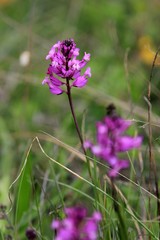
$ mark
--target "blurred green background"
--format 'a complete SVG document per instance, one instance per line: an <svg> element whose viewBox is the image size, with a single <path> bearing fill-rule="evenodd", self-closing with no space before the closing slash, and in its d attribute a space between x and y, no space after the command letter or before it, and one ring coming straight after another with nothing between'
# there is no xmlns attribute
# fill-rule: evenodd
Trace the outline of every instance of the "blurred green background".
<svg viewBox="0 0 160 240"><path fill-rule="evenodd" d="M91 60L89 64L92 70L92 77L84 89L72 89L75 108L80 126L85 112L86 124L86 131L93 136L91 132L95 130L95 122L104 116L106 107L111 101L115 104L119 113L124 117L147 121L147 104L144 99L147 93L147 89L153 57L159 45L160 4L159 0L92 0L24 0L0 0L0 109L1 113L0 120L0 176L2 180L0 184L0 202L8 201L8 186L15 177L25 154L30 141L42 131L45 131L64 142L76 147L79 141L75 131L66 95L55 96L50 93L47 86L42 86L41 82L45 76L49 62L44 59L51 47L59 40L73 38L81 50L81 58L85 52L91 53ZM153 91L152 95L153 103L154 120L158 119L160 94L159 90L160 82L159 59L158 57L153 77ZM34 164L41 159L39 149L35 147L33 157ZM49 146L48 150L54 156L55 150ZM22 62L24 57L26 62ZM45 161L41 166L44 167ZM141 126L142 122L137 124Z"/></svg>

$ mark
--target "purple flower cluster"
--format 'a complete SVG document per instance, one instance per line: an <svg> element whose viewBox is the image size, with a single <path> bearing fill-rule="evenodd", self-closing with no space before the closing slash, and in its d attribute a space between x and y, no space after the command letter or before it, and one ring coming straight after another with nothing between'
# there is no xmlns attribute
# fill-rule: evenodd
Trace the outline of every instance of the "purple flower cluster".
<svg viewBox="0 0 160 240"><path fill-rule="evenodd" d="M96 240L98 236L98 224L101 220L101 214L98 212L94 212L92 216L93 217L87 218L87 212L86 208L82 207L73 207L71 208L66 208L65 210L66 218L61 221L59 220L53 220L52 225L52 229L56 230L56 235L55 240Z"/></svg>
<svg viewBox="0 0 160 240"><path fill-rule="evenodd" d="M62 86L65 85L71 88L72 86L76 87L81 88L86 85L86 84L88 80L91 76L91 70L89 66L85 71L84 74L81 74L81 71L86 65L90 60L90 55L85 52L83 57L82 60L78 60L77 57L79 54L79 48L76 48L76 45L73 39L67 39L69 40L59 41L53 45L48 54L46 57L46 60L50 59L51 62L48 68L47 75L43 81L42 84L48 84L50 90L52 94L54 94L58 95L63 93L64 92L68 93L67 92L66 90L62 89ZM71 84L69 84L69 80L73 80ZM60 80L56 77L60 77L62 80ZM62 79L66 79L66 81L65 81Z"/></svg>
<svg viewBox="0 0 160 240"><path fill-rule="evenodd" d="M123 135L125 131L131 125L131 121L125 120L117 116L113 115L114 116L106 116L103 121L101 121L97 122L96 126L97 130L97 143L98 144L94 145L88 139L84 144L84 146L87 150L87 148L91 149L92 153L96 156L106 161L110 167L111 168L109 171L109 176L113 178L117 176L120 170L124 169L129 167L129 163L127 160L123 160L118 158L118 153L128 151L134 148L139 148L142 142L142 138L141 136L133 137L127 135Z"/></svg>

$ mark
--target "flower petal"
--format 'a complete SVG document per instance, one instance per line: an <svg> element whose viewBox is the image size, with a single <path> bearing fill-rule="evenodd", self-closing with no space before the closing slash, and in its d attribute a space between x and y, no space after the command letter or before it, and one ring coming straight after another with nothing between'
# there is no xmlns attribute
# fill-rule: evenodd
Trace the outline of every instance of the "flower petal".
<svg viewBox="0 0 160 240"><path fill-rule="evenodd" d="M129 167L129 162L126 160L118 160L116 165L111 169L109 171L109 176L113 178L116 177L117 177L118 173L119 175L120 170L124 169Z"/></svg>
<svg viewBox="0 0 160 240"><path fill-rule="evenodd" d="M89 78L91 77L91 69L92 68L88 67L85 72L84 75L85 76Z"/></svg>
<svg viewBox="0 0 160 240"><path fill-rule="evenodd" d="M83 145L85 149L87 149L91 148L93 144L88 140L84 141Z"/></svg>
<svg viewBox="0 0 160 240"><path fill-rule="evenodd" d="M89 60L90 62L90 54L88 52L88 55L85 51L83 59L88 62Z"/></svg>
<svg viewBox="0 0 160 240"><path fill-rule="evenodd" d="M132 150L131 149L140 147L140 146L142 142L142 137L140 136L135 137L125 136L121 136L121 137L119 136L117 140L117 147L116 145L117 151L123 152L124 151Z"/></svg>
<svg viewBox="0 0 160 240"><path fill-rule="evenodd" d="M49 87L50 91L52 94L59 95L63 93L63 90L58 87L54 85L50 86Z"/></svg>
<svg viewBox="0 0 160 240"><path fill-rule="evenodd" d="M92 153L98 157L102 155L101 154L103 153L103 150L100 145L95 145L91 147Z"/></svg>
<svg viewBox="0 0 160 240"><path fill-rule="evenodd" d="M72 86L81 88L85 86L88 80L86 80L88 79L83 76L79 76L76 80L73 81Z"/></svg>
<svg viewBox="0 0 160 240"><path fill-rule="evenodd" d="M42 85L50 83L49 82L49 78L47 77L46 76L42 82Z"/></svg>
<svg viewBox="0 0 160 240"><path fill-rule="evenodd" d="M50 79L51 83L56 86L60 86L64 84L63 82L62 82L58 79L53 76L51 76Z"/></svg>

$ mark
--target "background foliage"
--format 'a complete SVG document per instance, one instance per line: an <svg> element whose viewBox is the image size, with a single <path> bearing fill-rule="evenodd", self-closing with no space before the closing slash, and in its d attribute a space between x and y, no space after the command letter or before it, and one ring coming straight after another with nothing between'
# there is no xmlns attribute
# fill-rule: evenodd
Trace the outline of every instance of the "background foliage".
<svg viewBox="0 0 160 240"><path fill-rule="evenodd" d="M80 168L86 174L80 161L75 162L67 151L50 142L40 131L44 131L75 148L79 148L77 137L65 95L57 96L50 95L47 86L42 87L41 83L45 75L48 63L44 59L50 48L56 41L73 37L81 51L82 55L84 51L91 53L91 61L92 77L89 81L87 87L83 89L73 89L74 104L80 125L85 115L85 124L86 134L93 137L95 130L95 122L104 116L106 107L111 101L115 104L119 113L126 118L136 119L139 133L147 137L147 132L143 125L147 120L147 104L143 97L147 95L147 88L153 57L159 45L160 2L156 0L99 0L61 0L57 1L53 0L24 0L0 0L0 108L1 112L0 121L0 203L9 206L8 190L21 168L26 157L30 143L35 136L39 136L47 153L55 158L63 164L77 170ZM58 179L66 184L72 182L72 187L81 188L81 183L75 178L62 170L59 166L50 164L36 143L32 149L22 175L18 178L18 186L16 182L11 190L12 198L15 204L12 211L12 220L17 228L17 238L22 239L26 228L34 219L39 208L39 221L41 235L46 231L48 239L53 235L49 227L54 214L47 218L42 219L40 215L55 210L57 215L57 208L63 203L59 201L65 198L66 203L76 202L78 195L80 203L82 197L77 193L71 198L72 191L64 187L61 192L55 182L47 182L48 197L43 195L42 187L45 177ZM159 106L160 94L159 89L160 83L159 56L152 80L152 100L153 120L156 124L159 120ZM25 50L30 54L29 62L24 67L20 61L20 57ZM159 136L159 128L155 128L154 142L157 148L155 154L158 154ZM146 166L148 159L144 145L143 153ZM39 201L39 195L45 202L45 207ZM83 186L83 192L88 191L87 186ZM6 225L2 223L2 230Z"/></svg>

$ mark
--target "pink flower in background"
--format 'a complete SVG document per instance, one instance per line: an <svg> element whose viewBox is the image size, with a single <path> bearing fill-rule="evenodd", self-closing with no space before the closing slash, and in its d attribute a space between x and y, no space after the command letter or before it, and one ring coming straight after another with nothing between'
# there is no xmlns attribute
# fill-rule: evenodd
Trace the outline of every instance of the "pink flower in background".
<svg viewBox="0 0 160 240"><path fill-rule="evenodd" d="M42 84L48 84L50 90L52 94L54 94L58 95L63 93L64 92L68 92L62 88L63 85L67 85L67 81L63 81L66 80L72 80L72 82L69 86L70 88L72 87L76 87L81 88L85 86L88 80L91 76L91 70L89 66L83 74L82 75L81 71L86 65L90 60L90 54L84 53L82 60L78 60L77 57L79 54L79 48L76 48L76 45L73 39L67 39L69 40L59 41L54 45L53 45L48 54L46 57L46 60L50 60L51 62L48 68L47 75L43 81Z"/></svg>
<svg viewBox="0 0 160 240"><path fill-rule="evenodd" d="M52 225L51 224L52 229L56 230L56 235L55 240L97 240L98 234L98 224L101 220L101 214L98 212L94 212L91 218L87 217L87 212L86 208L82 207L73 207L71 208L66 208L65 210L66 218L60 221L61 220L53 220Z"/></svg>
<svg viewBox="0 0 160 240"><path fill-rule="evenodd" d="M96 126L97 132L97 142L95 145L91 142L88 139L84 144L85 149L91 149L92 153L96 156L106 161L110 167L109 174L110 177L116 177L118 174L120 170L124 169L129 167L129 162L126 160L119 159L118 154L118 153L128 151L132 149L140 147L142 142L142 138L141 136L133 137L126 135L124 135L124 132L128 129L131 124L131 121L125 120L119 117L114 114L111 114L107 116L101 121L97 122Z"/></svg>
<svg viewBox="0 0 160 240"><path fill-rule="evenodd" d="M36 232L33 228L29 227L26 229L26 236L28 240L33 240L37 239L37 233Z"/></svg>

